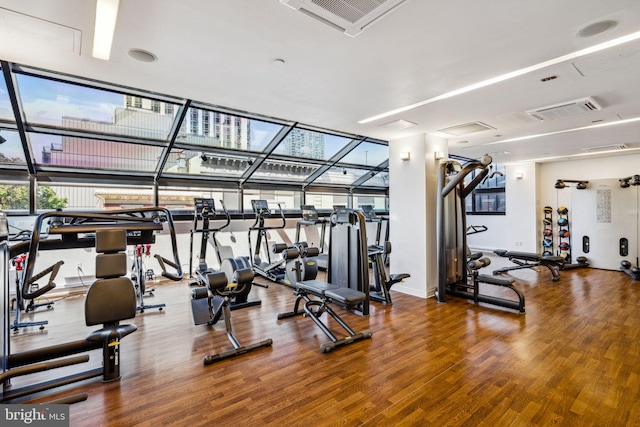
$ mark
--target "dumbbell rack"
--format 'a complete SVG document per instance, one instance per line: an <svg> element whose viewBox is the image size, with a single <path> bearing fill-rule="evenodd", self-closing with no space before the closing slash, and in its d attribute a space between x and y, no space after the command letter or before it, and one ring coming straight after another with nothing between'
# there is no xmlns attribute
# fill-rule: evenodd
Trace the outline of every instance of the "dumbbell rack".
<svg viewBox="0 0 640 427"><path fill-rule="evenodd" d="M554 246L553 231L553 209L549 206L545 206L543 209L544 216L543 221L542 244L544 256L549 256L553 255Z"/></svg>
<svg viewBox="0 0 640 427"><path fill-rule="evenodd" d="M562 206L557 209L558 215L558 255L565 258L565 263L569 264L572 262L571 251L571 237L569 220L568 215L568 208Z"/></svg>

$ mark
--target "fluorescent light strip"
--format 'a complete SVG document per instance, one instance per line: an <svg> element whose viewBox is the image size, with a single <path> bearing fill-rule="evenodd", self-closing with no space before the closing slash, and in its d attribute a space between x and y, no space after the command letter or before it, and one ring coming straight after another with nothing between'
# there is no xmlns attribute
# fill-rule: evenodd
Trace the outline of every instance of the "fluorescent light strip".
<svg viewBox="0 0 640 427"><path fill-rule="evenodd" d="M636 117L634 118L628 119L612 122L602 123L581 127L551 132L539 134L530 135L519 137L507 139L499 141L491 142L484 145L491 145L504 143L511 142L516 142L547 136L560 134L584 130L594 129L603 127L614 126L635 122L640 121L640 117Z"/></svg>
<svg viewBox="0 0 640 427"><path fill-rule="evenodd" d="M92 55L96 58L109 61L115 28L120 0L97 0L96 7L95 25L94 36L93 51Z"/></svg>
<svg viewBox="0 0 640 427"><path fill-rule="evenodd" d="M524 163L535 162L541 162L562 159L568 159L577 157L598 156L605 154L610 154L614 153L621 154L627 154L633 151L639 151L640 148L628 148L623 150L612 150L593 152L575 154L536 158L512 162L502 163L500 164L507 165L512 165Z"/></svg>
<svg viewBox="0 0 640 427"><path fill-rule="evenodd" d="M451 91L426 100L403 107L362 120L357 123L361 124L365 124L400 113L408 111L428 104L459 95L517 77L535 71L573 59L584 56L640 39L640 31L621 37L565 55L531 66L508 73L486 80Z"/></svg>

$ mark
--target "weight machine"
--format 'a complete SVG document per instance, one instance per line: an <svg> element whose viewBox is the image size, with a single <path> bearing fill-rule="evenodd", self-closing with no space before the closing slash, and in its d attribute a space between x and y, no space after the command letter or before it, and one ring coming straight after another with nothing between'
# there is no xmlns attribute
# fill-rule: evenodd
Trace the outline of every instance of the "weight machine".
<svg viewBox="0 0 640 427"><path fill-rule="evenodd" d="M479 264L477 259L470 258L467 244L466 209L465 199L489 174L492 158L486 154L479 160L470 161L463 166L452 160L441 161L438 182L437 225L438 257L438 285L436 296L439 303L446 303L446 294L470 300L509 308L524 314L524 296L513 284L513 279L503 279L478 273L478 269L489 264L488 258L483 258ZM517 301L479 293L479 287L481 283L509 288L516 293ZM469 182L465 184L465 179L475 171L478 171Z"/></svg>

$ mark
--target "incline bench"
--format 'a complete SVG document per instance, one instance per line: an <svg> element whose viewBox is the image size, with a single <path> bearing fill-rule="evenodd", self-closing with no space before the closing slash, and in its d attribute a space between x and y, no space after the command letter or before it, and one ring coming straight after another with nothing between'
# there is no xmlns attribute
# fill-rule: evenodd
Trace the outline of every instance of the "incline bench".
<svg viewBox="0 0 640 427"><path fill-rule="evenodd" d="M510 251L504 250L495 250L494 253L502 257L505 257L517 265L516 266L506 267L493 271L493 274L498 274L513 270L528 268L534 268L540 266L548 268L552 275L552 281L556 281L560 279L559 269L564 264L565 258L558 256L545 256L535 253Z"/></svg>
<svg viewBox="0 0 640 427"><path fill-rule="evenodd" d="M316 280L309 280L296 282L294 292L297 296L293 311L278 314L278 319L282 319L292 317L304 313L313 320L316 324L332 341L321 344L320 350L323 354L331 351L337 347L353 343L353 342L371 337L371 331L365 330L357 333L350 328L327 304L333 302L347 306L356 306L364 301L367 295L354 289L339 286ZM349 335L339 340L324 322L320 318L324 312L331 316ZM300 301L305 300L303 311L299 311ZM313 295L321 299L319 300L312 300L308 295ZM317 307L314 312L313 306Z"/></svg>

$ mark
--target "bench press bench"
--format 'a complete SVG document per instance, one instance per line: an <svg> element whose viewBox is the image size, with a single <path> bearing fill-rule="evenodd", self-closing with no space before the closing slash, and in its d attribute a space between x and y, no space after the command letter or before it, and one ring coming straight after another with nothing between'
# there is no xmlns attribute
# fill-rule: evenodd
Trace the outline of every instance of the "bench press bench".
<svg viewBox="0 0 640 427"><path fill-rule="evenodd" d="M493 271L493 274L498 274L514 270L526 268L534 268L540 266L546 267L552 273L552 281L558 281L560 278L559 270L565 262L565 258L558 256L546 256L535 253L500 250L495 250L494 253L502 257L505 257L517 265L516 266L506 267Z"/></svg>
<svg viewBox="0 0 640 427"><path fill-rule="evenodd" d="M356 290L316 280L309 280L296 282L294 292L297 296L293 311L278 314L278 319L288 318L301 314L305 314L312 319L321 330L329 337L331 341L321 344L320 349L321 353L327 353L338 347L371 337L371 331L366 330L356 333L352 328L348 326L340 316L328 306L328 303L336 303L346 306L356 306L365 300L366 295ZM343 338L337 338L327 325L320 318L325 311L349 334ZM319 300L310 299L310 294L321 299ZM303 310L300 310L300 303L304 300Z"/></svg>

